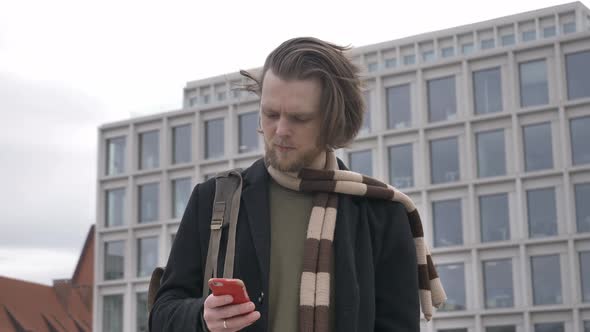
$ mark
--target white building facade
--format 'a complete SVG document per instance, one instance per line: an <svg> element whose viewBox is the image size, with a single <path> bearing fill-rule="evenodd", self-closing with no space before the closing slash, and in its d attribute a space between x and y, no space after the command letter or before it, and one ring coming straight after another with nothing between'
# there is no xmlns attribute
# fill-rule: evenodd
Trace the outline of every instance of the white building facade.
<svg viewBox="0 0 590 332"><path fill-rule="evenodd" d="M362 68L369 108L361 134L350 147L336 152L352 169L391 183L412 197L423 217L426 235L450 300L429 324L423 321L422 331L461 332L558 332L563 331L590 332L590 10L577 2L478 23L353 49L349 56ZM152 268L165 264L192 187L219 171L237 167L245 168L262 155L263 143L256 131L258 123L258 98L233 89L243 81L237 73L186 83L182 110L103 125L99 130L94 315L94 331L147 331L146 294Z"/></svg>

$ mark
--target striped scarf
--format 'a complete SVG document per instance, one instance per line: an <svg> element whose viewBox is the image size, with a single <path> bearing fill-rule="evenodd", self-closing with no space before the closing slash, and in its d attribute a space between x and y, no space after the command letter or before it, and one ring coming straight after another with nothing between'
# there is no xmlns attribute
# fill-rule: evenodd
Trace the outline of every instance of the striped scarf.
<svg viewBox="0 0 590 332"><path fill-rule="evenodd" d="M427 320L432 319L433 307L439 307L447 297L436 271L427 245L424 239L422 224L417 209L410 198L392 186L354 172L339 170L333 150L322 154L317 158L325 158L325 166L321 169L304 168L297 173L280 172L267 163L268 172L278 184L291 190L314 193L312 210L308 226L306 242L304 248L303 270L301 278L299 316L300 331L328 331L329 326L330 286L331 261L333 257L333 241L337 214L338 194L345 194L396 201L402 203L406 209L417 252L419 294L422 312Z"/></svg>

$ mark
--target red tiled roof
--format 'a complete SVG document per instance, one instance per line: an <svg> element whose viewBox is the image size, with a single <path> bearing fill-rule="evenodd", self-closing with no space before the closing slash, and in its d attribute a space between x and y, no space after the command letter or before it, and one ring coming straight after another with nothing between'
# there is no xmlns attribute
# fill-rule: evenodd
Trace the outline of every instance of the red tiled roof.
<svg viewBox="0 0 590 332"><path fill-rule="evenodd" d="M87 277L93 275L94 226L92 226L87 237L75 271L72 280L66 280L54 281L54 286L49 286L0 276L0 331L5 332L72 332L91 331L92 321L92 278Z"/></svg>

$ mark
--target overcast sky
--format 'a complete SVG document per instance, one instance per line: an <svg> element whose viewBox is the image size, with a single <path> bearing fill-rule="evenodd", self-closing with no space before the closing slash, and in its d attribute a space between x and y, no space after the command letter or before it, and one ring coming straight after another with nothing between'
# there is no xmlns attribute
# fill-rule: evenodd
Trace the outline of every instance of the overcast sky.
<svg viewBox="0 0 590 332"><path fill-rule="evenodd" d="M345 45L361 46L481 21L564 3L550 0L496 1L325 1L321 0L275 1L166 1L0 0L0 275L49 284L55 279L71 277L87 232L95 217L97 126L135 116L177 109L182 106L182 89L188 81L259 66L270 51L287 38L308 35Z"/></svg>

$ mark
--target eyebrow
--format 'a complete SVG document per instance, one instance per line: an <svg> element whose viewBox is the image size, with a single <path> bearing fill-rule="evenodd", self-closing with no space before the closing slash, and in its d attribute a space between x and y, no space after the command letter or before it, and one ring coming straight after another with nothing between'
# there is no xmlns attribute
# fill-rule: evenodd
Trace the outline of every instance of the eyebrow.
<svg viewBox="0 0 590 332"><path fill-rule="evenodd" d="M300 112L288 112L287 116L288 115L290 117L312 117L316 115L315 112L308 112L302 111ZM278 111L270 107L263 105L261 105L261 111L264 112L276 112Z"/></svg>

